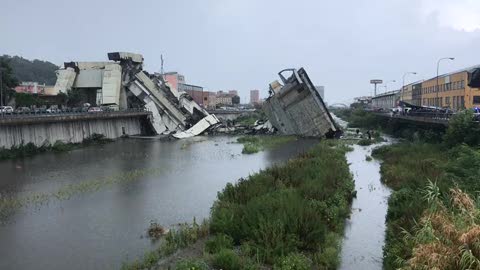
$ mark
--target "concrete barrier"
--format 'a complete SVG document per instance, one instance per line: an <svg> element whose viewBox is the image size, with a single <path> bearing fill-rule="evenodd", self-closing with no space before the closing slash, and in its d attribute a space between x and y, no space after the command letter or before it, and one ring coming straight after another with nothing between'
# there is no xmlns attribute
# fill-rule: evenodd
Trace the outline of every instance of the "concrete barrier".
<svg viewBox="0 0 480 270"><path fill-rule="evenodd" d="M53 144L57 141L61 141L65 143L79 143L93 134L103 134L106 138L115 139L125 135L140 135L145 128L146 120L148 116L148 112L112 112L110 113L100 113L69 115L55 115L48 116L4 118L0 119L0 148L4 148L8 149L16 145L31 143L40 146L47 144Z"/></svg>

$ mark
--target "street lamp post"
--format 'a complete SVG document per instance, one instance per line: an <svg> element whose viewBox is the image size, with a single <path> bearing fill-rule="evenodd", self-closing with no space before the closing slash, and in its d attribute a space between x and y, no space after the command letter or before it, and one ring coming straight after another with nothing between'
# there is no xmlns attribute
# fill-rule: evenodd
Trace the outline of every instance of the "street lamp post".
<svg viewBox="0 0 480 270"><path fill-rule="evenodd" d="M406 75L411 74L415 75L418 73L414 72L407 72L403 75L402 82L402 88L400 94L400 100L404 101L403 100L403 98L405 83L405 79Z"/></svg>
<svg viewBox="0 0 480 270"><path fill-rule="evenodd" d="M385 89L385 92L389 91L388 90L388 83L393 82L394 83L397 81L395 80L391 80L386 82L385 83L385 87L384 85Z"/></svg>
<svg viewBox="0 0 480 270"><path fill-rule="evenodd" d="M453 57L443 57L445 58L440 58L437 63L437 68L436 85L436 96L435 103L438 108L439 102L439 95L438 97L439 89L439 66L441 61L444 60L455 60L455 58Z"/></svg>
<svg viewBox="0 0 480 270"><path fill-rule="evenodd" d="M0 106L3 106L3 79L2 68L0 65Z"/></svg>

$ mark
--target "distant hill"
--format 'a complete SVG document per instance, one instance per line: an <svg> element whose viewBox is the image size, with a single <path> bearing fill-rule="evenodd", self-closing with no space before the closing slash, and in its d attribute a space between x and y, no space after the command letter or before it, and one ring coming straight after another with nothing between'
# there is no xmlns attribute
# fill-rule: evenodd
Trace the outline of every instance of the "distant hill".
<svg viewBox="0 0 480 270"><path fill-rule="evenodd" d="M8 59L13 70L13 75L17 78L19 82L26 81L37 82L41 84L54 85L56 81L56 76L55 72L59 67L52 63L51 62L38 60L36 59L32 61L18 56L12 56L4 55L0 57Z"/></svg>

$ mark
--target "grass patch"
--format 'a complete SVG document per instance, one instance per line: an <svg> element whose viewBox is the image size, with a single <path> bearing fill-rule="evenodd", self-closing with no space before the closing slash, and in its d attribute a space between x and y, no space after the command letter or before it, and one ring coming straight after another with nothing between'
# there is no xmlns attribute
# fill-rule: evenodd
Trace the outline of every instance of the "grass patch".
<svg viewBox="0 0 480 270"><path fill-rule="evenodd" d="M338 261L338 241L343 230L344 219L350 214L350 203L354 195L354 184L344 155L345 151L341 148L332 147L327 143L321 143L316 146L310 152L290 161L284 165L271 168L241 180L235 184L228 184L220 194L212 209L211 222L211 232L215 235L226 235L232 238L235 245L241 245L244 251L243 256L257 262L268 265L273 265L287 255L293 253L300 253L309 258L317 266L324 265L328 268L335 268Z"/></svg>
<svg viewBox="0 0 480 270"><path fill-rule="evenodd" d="M369 139L362 139L358 141L357 144L361 146L368 146L373 144L373 141Z"/></svg>
<svg viewBox="0 0 480 270"><path fill-rule="evenodd" d="M10 149L0 148L0 160L13 159L33 156L33 155L37 154L51 151L56 152L66 152L78 148L98 144L103 144L114 141L107 138L101 134L93 134L85 139L82 143L65 143L61 141L56 141L53 145L48 145L37 146L32 143L22 144L11 147Z"/></svg>
<svg viewBox="0 0 480 270"><path fill-rule="evenodd" d="M384 249L384 269L391 269L405 268L410 269L421 269L412 266L409 261L417 255L415 249L421 247L418 241L413 241L406 236L416 235L420 230L418 226L423 226L426 230L431 228L421 221L430 215L426 212L431 206L431 200L425 200L425 187L434 182L438 194L449 194L452 188L459 188L475 198L480 187L478 179L480 172L480 150L464 145L448 148L442 144L414 143L401 143L388 146L384 146L374 149L372 155L383 160L381 167L382 181L394 190L388 202L386 241ZM441 256L453 257L446 250L432 250L432 255L436 252ZM454 221L452 230L462 231L463 225ZM438 268L441 269L464 269L460 265L456 267ZM449 206L449 199L444 199L443 203ZM429 266L424 269L432 269L433 265ZM456 212L452 208L449 212ZM472 254L479 258L478 254ZM445 198L449 197L441 195Z"/></svg>
<svg viewBox="0 0 480 270"><path fill-rule="evenodd" d="M170 255L180 249L185 248L193 244L200 239L206 237L209 233L209 224L205 221L198 225L195 219L192 224L181 224L176 228L172 229L167 233L159 247L152 251L147 252L143 257L131 262L123 262L121 268L123 270L136 270L149 269L156 265L160 259ZM201 270L206 269L202 260L188 260L186 261L181 261L177 264L176 269L197 269ZM194 268L184 268L189 266Z"/></svg>
<svg viewBox="0 0 480 270"><path fill-rule="evenodd" d="M244 136L237 139L237 143L242 143L244 146L242 152L244 154L252 154L267 149L271 149L283 144L296 140L296 136L268 136L262 135L264 136Z"/></svg>

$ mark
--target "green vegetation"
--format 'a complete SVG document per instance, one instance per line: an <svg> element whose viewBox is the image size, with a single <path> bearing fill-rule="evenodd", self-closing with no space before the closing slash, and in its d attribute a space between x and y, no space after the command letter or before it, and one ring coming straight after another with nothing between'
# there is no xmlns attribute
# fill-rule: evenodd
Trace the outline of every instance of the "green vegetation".
<svg viewBox="0 0 480 270"><path fill-rule="evenodd" d="M412 233L405 232L402 240L409 247L413 247L411 257L407 260L403 258L398 258L396 262L400 265L404 265L404 269L418 270L423 269L457 269L461 270L474 269L480 269L480 215L479 200L475 201L468 194L457 188L451 188L446 192L442 192L435 183L430 182L423 191L423 199L427 206L426 210L422 214L418 222L413 226Z"/></svg>
<svg viewBox="0 0 480 270"><path fill-rule="evenodd" d="M148 253L133 263L123 265L122 269L143 269L151 267L157 261L179 250L193 245L198 239L207 238L203 246L203 255L177 262L176 269L227 269L231 270L276 269L335 269L339 262L340 241L343 235L344 221L350 214L350 204L355 195L353 179L344 154L351 148L343 144L333 141L325 141L317 145L310 151L280 166L275 166L253 175L234 184L227 184L213 205L209 225L186 225L178 230L173 230L169 232L158 249Z"/></svg>
<svg viewBox="0 0 480 270"><path fill-rule="evenodd" d="M9 149L0 148L0 160L22 158L32 156L36 154L45 152L49 151L58 152L63 152L70 151L77 148L88 146L96 144L103 144L114 141L107 138L106 139L104 135L95 133L90 136L84 139L85 140L81 143L76 144L72 143L65 143L61 141L57 141L52 145L47 145L37 146L32 143L23 144L15 146Z"/></svg>
<svg viewBox="0 0 480 270"><path fill-rule="evenodd" d="M183 260L176 264L175 270L209 270L209 266L207 265L205 261L196 259L191 259L193 260Z"/></svg>
<svg viewBox="0 0 480 270"><path fill-rule="evenodd" d="M122 265L121 270L138 270L149 269L156 265L160 259L172 254L178 250L189 246L198 240L207 236L209 232L209 227L207 222L205 221L201 224L197 224L194 218L193 224L181 224L177 229L173 229L168 232L160 246L155 250L148 252L141 258L129 263L125 262ZM189 266L200 270L207 269L201 260L189 260L187 261L182 261L177 264L176 269L193 269L191 268L184 268Z"/></svg>
<svg viewBox="0 0 480 270"><path fill-rule="evenodd" d="M310 270L311 268L312 263L310 259L304 255L300 253L292 253L282 258L281 258L277 264L274 268L276 270Z"/></svg>
<svg viewBox="0 0 480 270"><path fill-rule="evenodd" d="M242 151L243 154L251 154L256 153L265 149L269 149L274 148L282 144L284 144L297 139L293 136L269 136L263 135L261 136L244 136L237 139L237 142L245 145Z"/></svg>
<svg viewBox="0 0 480 270"><path fill-rule="evenodd" d="M0 69L2 70L1 74L2 78L3 96L3 104L7 104L7 101L11 99L15 93L13 89L17 86L19 82L17 78L15 77L13 68L12 67L11 59L5 56L1 57L0 58Z"/></svg>
<svg viewBox="0 0 480 270"><path fill-rule="evenodd" d="M417 254L419 244L425 242L405 236L414 236L420 233L419 230L427 230L425 218L432 214L429 210L432 204L432 200L425 200L424 187L434 182L438 194L443 194L443 203L448 206L449 200L447 194L451 192L452 188L458 188L463 190L471 196L476 197L480 187L478 179L480 172L480 151L465 145L458 145L452 148L448 148L441 144L415 143L403 143L394 145L381 147L373 151L374 156L383 159L381 169L382 181L395 190L389 200L389 207L387 215L387 227L386 244L384 248L384 269L395 269L407 266ZM463 223L453 222L451 230L464 231L464 224L469 220L464 220ZM438 256L450 256L452 255L435 248L430 255L438 254ZM449 221L455 218L450 216L459 210L447 207L444 214L449 213ZM436 269L466 269L456 265L451 267ZM425 269L435 269L433 265L427 265ZM424 269L420 267L413 267L410 269ZM480 258L478 252L475 257Z"/></svg>
<svg viewBox="0 0 480 270"><path fill-rule="evenodd" d="M469 110L465 110L464 112L458 113L451 119L449 123L449 127L446 132L445 137L444 135L445 142L448 146L452 146L464 143L471 146L478 146L480 143L480 125L476 122L472 121L474 116L473 112Z"/></svg>
<svg viewBox="0 0 480 270"><path fill-rule="evenodd" d="M266 120L267 118L263 110L256 110L255 112L247 113L249 114L239 116L236 120L235 118L235 123L240 125L253 126L256 121L259 120Z"/></svg>
<svg viewBox="0 0 480 270"><path fill-rule="evenodd" d="M223 234L230 236L236 245L242 245L244 251L241 255L263 264L272 265L285 256L294 253L301 253L307 257L311 257L314 264L321 269L334 269L338 262L338 242L343 231L343 224L345 219L349 214L350 202L354 194L354 185L344 155L344 151L338 148L332 148L326 143L321 143L307 153L281 167L274 167L266 170L242 180L235 184L227 184L223 192L219 193L217 201L212 208L211 225L211 231L214 235ZM325 258L327 252L329 257Z"/></svg>
<svg viewBox="0 0 480 270"><path fill-rule="evenodd" d="M376 127L384 132L409 140L398 144L385 146L374 149L372 155L383 160L381 167L382 181L394 190L388 202L386 241L384 248L384 269L395 269L480 269L480 221L478 194L480 187L478 179L480 172L480 151L478 147L480 140L480 126L472 121L473 115L468 111L457 113L451 120L447 129L440 127L426 127L400 121L383 122L370 113L359 110L344 110L336 114L350 122L350 126L372 129Z"/></svg>
<svg viewBox="0 0 480 270"><path fill-rule="evenodd" d="M397 137L403 138L412 141L420 141L434 143L442 142L445 131L445 127L443 125L431 126L427 126L408 121L403 121L399 119L395 121L389 121L390 118L378 116L371 112L369 112L359 108L360 109L338 109L334 111L337 116L348 122L348 127L353 128L358 128L366 130L382 131L384 133ZM376 143L384 141L384 139L380 136L379 132L374 132L373 137Z"/></svg>
<svg viewBox="0 0 480 270"><path fill-rule="evenodd" d="M373 144L375 142L369 139L362 139L358 141L357 144L361 146L368 146Z"/></svg>
<svg viewBox="0 0 480 270"><path fill-rule="evenodd" d="M214 254L213 253L212 266L216 269L220 269L239 270L243 269L243 267L242 258L232 250L230 249L223 249L218 252Z"/></svg>
<svg viewBox="0 0 480 270"><path fill-rule="evenodd" d="M372 161L372 157L367 155L366 157L366 161Z"/></svg>
<svg viewBox="0 0 480 270"><path fill-rule="evenodd" d="M37 82L41 84L54 85L56 81L56 71L59 67L52 63L47 61L35 60L31 61L18 56L14 56L2 55L0 59L9 62L13 70L13 75L18 81L22 81Z"/></svg>

